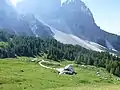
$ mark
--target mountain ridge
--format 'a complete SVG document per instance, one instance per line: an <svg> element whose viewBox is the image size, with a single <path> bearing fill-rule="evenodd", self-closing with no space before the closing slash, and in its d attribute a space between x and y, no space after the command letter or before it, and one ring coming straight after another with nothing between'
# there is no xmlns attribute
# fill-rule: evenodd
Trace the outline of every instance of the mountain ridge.
<svg viewBox="0 0 120 90"><path fill-rule="evenodd" d="M1 2L2 6L3 7L0 7L1 14L0 17L0 27L1 29L5 29L9 31L18 35L24 35L31 36L35 36L35 32L36 33L41 37L46 36L44 37L49 37L50 35L50 38L52 33L47 29L50 29L46 26L45 26L37 20L34 16L35 15L29 14L20 14L16 11L15 7L12 6L12 4L10 4L11 2L7 0L5 0ZM44 35L40 35L38 34L43 34L44 32ZM5 4L2 4L3 3Z"/></svg>
<svg viewBox="0 0 120 90"><path fill-rule="evenodd" d="M61 37L51 29L55 28L56 31L57 29L57 32L61 32L63 34L67 36L65 37L75 38L75 37L85 42L87 41L88 43L84 45L81 43L78 44L86 48L88 48L85 46L91 43L89 42L93 42L97 44L96 45L98 44L98 46L101 45L110 50L116 51L120 51L119 41L120 36L115 35L102 30L97 26L95 22L92 14L89 8L80 0L66 0L61 6L61 0L49 0L50 3L45 3L49 1L43 0L28 0L30 1L26 0L17 5L16 10L18 11L14 11L14 9L11 5L12 10L9 9L5 12L12 11L15 13L13 17L11 19L10 15L6 20L6 16L2 15L4 16L1 18L2 21L3 17L6 21L7 22L4 22L5 26L0 23L0 26L6 29L9 29L16 34L21 35L33 36L38 37L51 37L63 43L67 43L67 39L65 38L63 39L66 39L66 42L63 42L62 35L61 36ZM80 41L78 40L77 42L74 38L75 41L73 42L68 43L70 44L74 44ZM59 40L58 39L58 38L62 38ZM7 4L7 6L11 6L9 5ZM58 35L59 37L56 36Z"/></svg>

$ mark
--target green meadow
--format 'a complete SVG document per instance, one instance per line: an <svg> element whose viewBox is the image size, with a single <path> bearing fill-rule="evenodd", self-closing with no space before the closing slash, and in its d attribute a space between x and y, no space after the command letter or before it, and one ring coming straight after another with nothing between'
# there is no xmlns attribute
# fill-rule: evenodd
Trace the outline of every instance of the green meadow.
<svg viewBox="0 0 120 90"><path fill-rule="evenodd" d="M47 69L42 67L36 62L30 62L31 58L24 57L20 57L18 58L0 59L0 90L119 90L120 86L120 82L118 77L114 76L106 71L106 70L102 68L98 68L93 66L85 66L73 64L73 66L77 74L72 76L70 75L58 75L56 71L54 70ZM44 64L49 66L50 67L63 67L68 64L72 63L74 62L70 62L64 61L57 64ZM98 72L101 74L99 76L95 73ZM53 62L53 63L57 63L59 62ZM52 60L51 62L52 63Z"/></svg>

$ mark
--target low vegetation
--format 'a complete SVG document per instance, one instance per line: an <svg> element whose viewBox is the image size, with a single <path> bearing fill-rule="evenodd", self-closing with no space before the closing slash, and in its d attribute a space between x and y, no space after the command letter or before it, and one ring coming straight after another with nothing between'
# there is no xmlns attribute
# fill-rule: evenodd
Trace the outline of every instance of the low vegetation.
<svg viewBox="0 0 120 90"><path fill-rule="evenodd" d="M113 75L108 73L105 69L92 66L85 66L85 67L81 65L73 65L74 68L77 73L77 75L70 76L68 75L58 75L56 71L48 69L42 68L40 65L29 61L33 58L20 57L18 58L0 59L0 90L101 90L102 87L102 90L114 90L114 88L117 90L119 90L120 84L119 78L114 76ZM59 63L62 64L62 67L71 62L63 61ZM95 73L99 72L100 76L99 76Z"/></svg>
<svg viewBox="0 0 120 90"><path fill-rule="evenodd" d="M8 44L4 47L0 48L0 58L8 58L20 56L34 57L37 56L44 56L45 54L45 58L54 60L55 61L61 61L67 59L65 60L73 61L78 64L90 65L94 65L94 66L106 68L107 71L117 76L120 76L120 58L112 55L107 52L97 52L89 50L88 50L77 45L76 46L72 45L66 45L59 42L53 39L43 39L34 37L30 37L18 36L12 35L4 32L0 32L0 39L3 44L6 44L2 42L6 42Z"/></svg>
<svg viewBox="0 0 120 90"><path fill-rule="evenodd" d="M8 44L7 42L0 42L0 48L5 48L9 45Z"/></svg>

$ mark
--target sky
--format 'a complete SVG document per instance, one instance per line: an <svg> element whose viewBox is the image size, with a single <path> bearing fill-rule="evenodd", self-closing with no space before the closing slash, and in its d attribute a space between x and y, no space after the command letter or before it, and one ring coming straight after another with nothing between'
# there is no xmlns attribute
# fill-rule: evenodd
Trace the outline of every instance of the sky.
<svg viewBox="0 0 120 90"><path fill-rule="evenodd" d="M84 1L88 8L90 8L90 9L93 14L93 16L97 25L101 27L101 29L102 29L109 32L113 33L118 34L120 35L120 0L81 0Z"/></svg>
<svg viewBox="0 0 120 90"><path fill-rule="evenodd" d="M101 27L100 28L106 31L113 33L118 34L120 35L120 0L81 0L84 1L87 7L90 8L90 9L92 13L94 18L97 25ZM16 7L16 3L22 0L11 0ZM63 1L65 0L61 0Z"/></svg>
<svg viewBox="0 0 120 90"><path fill-rule="evenodd" d="M17 3L23 0L10 0L15 7Z"/></svg>

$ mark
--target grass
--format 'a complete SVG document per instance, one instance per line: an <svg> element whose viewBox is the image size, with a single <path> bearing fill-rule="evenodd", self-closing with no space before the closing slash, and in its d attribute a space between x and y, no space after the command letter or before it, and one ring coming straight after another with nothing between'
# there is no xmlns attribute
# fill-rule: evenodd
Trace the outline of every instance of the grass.
<svg viewBox="0 0 120 90"><path fill-rule="evenodd" d="M0 48L3 48L8 46L8 43L6 42L0 42Z"/></svg>
<svg viewBox="0 0 120 90"><path fill-rule="evenodd" d="M49 62L51 63L46 62L42 62L43 65L53 68L60 68L62 65L58 63L54 62L54 63Z"/></svg>
<svg viewBox="0 0 120 90"><path fill-rule="evenodd" d="M0 59L0 90L116 90L114 89L119 90L120 86L120 81L116 81L118 77L116 77L108 73L102 68L98 68L90 66L84 67L83 67L79 65L75 65L73 66L78 74L76 75L71 76L65 75L60 75L60 76L56 74L56 71L43 68L37 64L33 62L29 62L29 60L32 58L20 57L19 58L13 59ZM69 62L64 61L60 63L64 66L71 62ZM100 76L98 77L96 74L97 70L98 71L100 72ZM54 65L53 63L52 65Z"/></svg>
<svg viewBox="0 0 120 90"><path fill-rule="evenodd" d="M103 85L105 86L101 85L97 86L99 85L91 85L93 86L89 85L83 85L85 86L77 87L65 87L59 88L53 89L55 88L51 89L46 89L49 90L119 90L120 88L120 84L119 86L117 85Z"/></svg>

